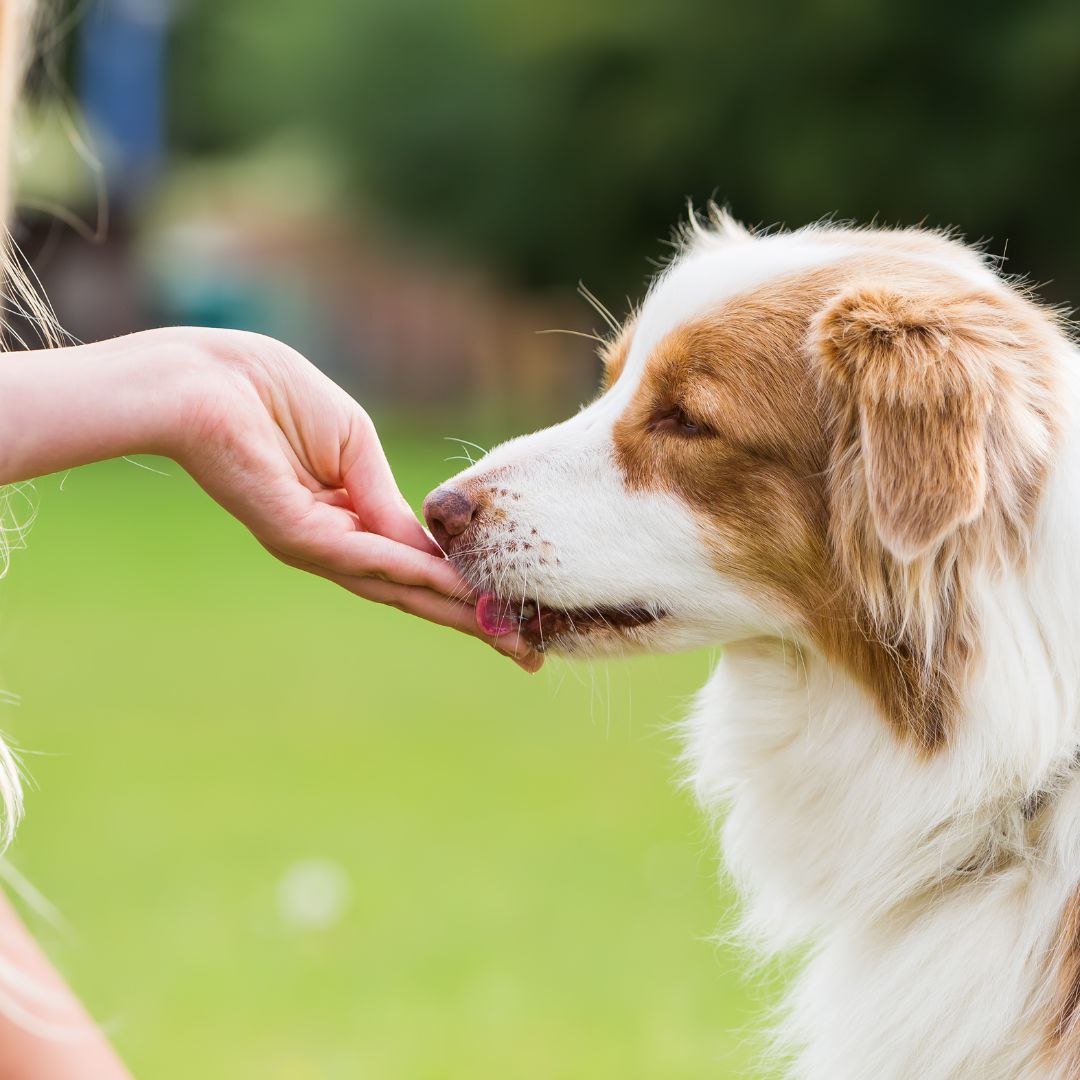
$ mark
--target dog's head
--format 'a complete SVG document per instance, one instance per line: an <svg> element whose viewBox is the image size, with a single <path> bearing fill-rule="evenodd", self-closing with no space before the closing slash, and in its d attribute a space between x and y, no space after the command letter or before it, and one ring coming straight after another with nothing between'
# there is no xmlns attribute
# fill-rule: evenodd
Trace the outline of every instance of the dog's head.
<svg viewBox="0 0 1080 1080"><path fill-rule="evenodd" d="M696 229L621 333L604 347L605 379L600 396L569 421L504 444L430 495L424 510L435 537L479 592L478 617L488 631L519 623L526 638L545 649L573 654L676 649L759 636L784 636L843 665L875 692L884 709L928 744L941 738L977 642L977 626L964 596L978 567L1013 565L1023 557L1054 437L1054 357L1062 340L1053 319L1008 284L977 253L936 233L822 227L756 237L722 219L708 230Z"/></svg>

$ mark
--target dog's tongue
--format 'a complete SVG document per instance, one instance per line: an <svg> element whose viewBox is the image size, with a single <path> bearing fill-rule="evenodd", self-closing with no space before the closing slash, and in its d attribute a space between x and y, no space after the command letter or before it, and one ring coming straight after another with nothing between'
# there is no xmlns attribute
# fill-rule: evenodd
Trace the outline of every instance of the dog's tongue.
<svg viewBox="0 0 1080 1080"><path fill-rule="evenodd" d="M486 633L492 636L497 636L508 633L517 628L518 622L510 614L504 601L500 600L494 593L488 592L480 595L476 604L476 619L481 629Z"/></svg>

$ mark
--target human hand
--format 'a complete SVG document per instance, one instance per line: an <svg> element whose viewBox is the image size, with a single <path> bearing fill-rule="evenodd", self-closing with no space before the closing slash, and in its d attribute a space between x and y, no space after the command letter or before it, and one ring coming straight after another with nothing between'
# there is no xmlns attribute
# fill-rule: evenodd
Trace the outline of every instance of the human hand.
<svg viewBox="0 0 1080 1080"><path fill-rule="evenodd" d="M543 660L515 631L495 638L480 631L465 583L423 529L397 487L371 418L350 396L294 350L273 339L242 331L178 331L200 339L209 360L189 376L186 414L174 456L211 496L240 520L271 553L288 565L325 577L357 595L479 637L532 673Z"/></svg>

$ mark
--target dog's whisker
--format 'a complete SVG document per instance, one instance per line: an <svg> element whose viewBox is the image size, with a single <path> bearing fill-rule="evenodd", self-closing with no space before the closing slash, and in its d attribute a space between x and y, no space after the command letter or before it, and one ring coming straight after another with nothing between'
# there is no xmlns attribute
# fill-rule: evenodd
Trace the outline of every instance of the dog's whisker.
<svg viewBox="0 0 1080 1080"><path fill-rule="evenodd" d="M601 317L613 333L618 334L621 328L618 322L610 311L588 288L583 282L579 282L578 289L579 293Z"/></svg>
<svg viewBox="0 0 1080 1080"><path fill-rule="evenodd" d="M489 453L488 449L468 440L453 436L444 436L445 441L453 441L459 443L463 448L466 447L477 450L480 454L485 455Z"/></svg>
<svg viewBox="0 0 1080 1080"><path fill-rule="evenodd" d="M605 338L597 334L565 328L550 328L534 331L538 335L560 334L578 337L594 341L600 344L606 344Z"/></svg>
<svg viewBox="0 0 1080 1080"><path fill-rule="evenodd" d="M491 552L499 550L499 545L486 545L469 549L455 550L452 554L452 558L456 559L461 557Z"/></svg>

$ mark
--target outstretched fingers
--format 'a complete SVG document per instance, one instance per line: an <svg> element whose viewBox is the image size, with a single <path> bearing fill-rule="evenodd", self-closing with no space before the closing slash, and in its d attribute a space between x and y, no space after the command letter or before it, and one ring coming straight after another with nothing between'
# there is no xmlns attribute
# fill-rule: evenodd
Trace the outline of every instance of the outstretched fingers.
<svg viewBox="0 0 1080 1080"><path fill-rule="evenodd" d="M447 597L464 598L470 591L458 572L450 562L440 555L433 555L375 533L358 531L341 537L322 553L323 557L319 560L326 569L341 576L383 579L390 583L425 588Z"/></svg>
<svg viewBox="0 0 1080 1080"><path fill-rule="evenodd" d="M286 561L303 563L308 569L347 576L375 577L410 585L428 588L449 596L464 598L471 592L453 565L440 554L434 554L362 528L362 523L352 511L305 493L303 503L265 523L266 527L255 530L262 542Z"/></svg>

